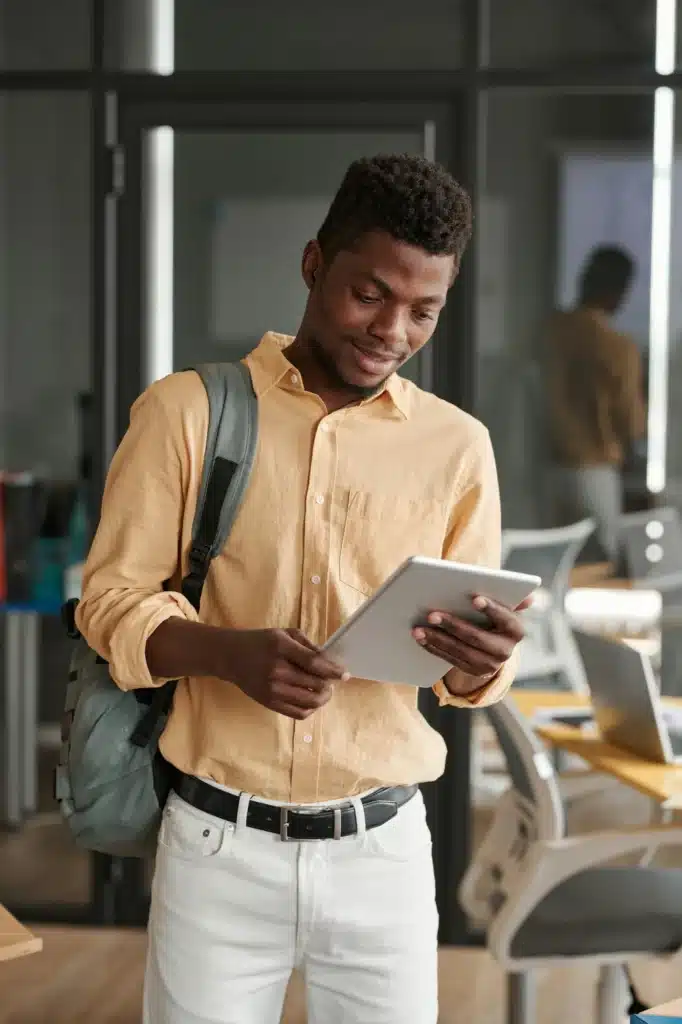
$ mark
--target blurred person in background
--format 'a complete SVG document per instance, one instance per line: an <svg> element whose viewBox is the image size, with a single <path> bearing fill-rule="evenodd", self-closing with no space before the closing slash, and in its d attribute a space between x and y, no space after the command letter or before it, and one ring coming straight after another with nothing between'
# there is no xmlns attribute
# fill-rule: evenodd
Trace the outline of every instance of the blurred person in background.
<svg viewBox="0 0 682 1024"><path fill-rule="evenodd" d="M591 252L580 275L578 303L573 310L556 312L550 321L547 339L548 411L554 468L552 481L555 510L562 526L589 516L597 523L595 536L603 555L610 561L618 560L617 524L623 509L623 464L628 460L634 444L643 436L646 422L641 357L635 340L613 328L612 319L625 299L636 269L632 258L625 250L614 246L600 246Z"/></svg>

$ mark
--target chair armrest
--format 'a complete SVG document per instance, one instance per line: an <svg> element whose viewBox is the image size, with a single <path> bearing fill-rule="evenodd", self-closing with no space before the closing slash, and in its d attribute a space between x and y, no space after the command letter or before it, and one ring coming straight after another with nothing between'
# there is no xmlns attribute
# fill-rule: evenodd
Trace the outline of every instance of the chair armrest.
<svg viewBox="0 0 682 1024"><path fill-rule="evenodd" d="M682 845L682 828L662 826L658 828L607 830L597 833L535 843L529 854L523 873L517 876L507 891L505 903L489 928L489 948L503 966L510 966L509 949L514 936L522 924L544 898L549 893L566 880L583 872L629 854L640 853L650 859L662 847Z"/></svg>

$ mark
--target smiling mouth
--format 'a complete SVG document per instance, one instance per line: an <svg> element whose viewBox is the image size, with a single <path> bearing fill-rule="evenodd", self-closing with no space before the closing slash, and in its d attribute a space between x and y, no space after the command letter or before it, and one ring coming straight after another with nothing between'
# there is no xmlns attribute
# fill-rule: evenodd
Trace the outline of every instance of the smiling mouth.
<svg viewBox="0 0 682 1024"><path fill-rule="evenodd" d="M365 349L353 342L355 360L364 371L374 375L384 373L397 364L398 360L393 356L389 356L377 353L371 350Z"/></svg>

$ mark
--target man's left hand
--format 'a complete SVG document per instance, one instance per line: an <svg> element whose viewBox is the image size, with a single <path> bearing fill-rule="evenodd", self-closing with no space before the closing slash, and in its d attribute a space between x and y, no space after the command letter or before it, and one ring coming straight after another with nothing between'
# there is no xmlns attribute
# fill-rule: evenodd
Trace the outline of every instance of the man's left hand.
<svg viewBox="0 0 682 1024"><path fill-rule="evenodd" d="M490 625L480 626L442 611L432 611L428 617L428 625L413 629L413 636L424 649L446 661L453 667L478 680L478 685L483 685L494 678L511 656L517 644L523 639L525 632L520 613L532 604L531 596L513 609L483 597L478 596L473 599L473 607L487 616Z"/></svg>

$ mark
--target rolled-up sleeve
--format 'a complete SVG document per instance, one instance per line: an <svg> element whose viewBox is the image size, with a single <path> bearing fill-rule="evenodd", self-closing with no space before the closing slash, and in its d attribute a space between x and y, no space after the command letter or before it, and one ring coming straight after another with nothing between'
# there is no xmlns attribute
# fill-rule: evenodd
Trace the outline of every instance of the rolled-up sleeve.
<svg viewBox="0 0 682 1024"><path fill-rule="evenodd" d="M499 487L495 459L488 431L482 428L470 450L458 486L458 493L442 558L464 563L499 569L501 556L501 517ZM466 696L455 696L442 680L435 684L434 689L441 706L481 707L495 703L505 696L515 677L517 659L515 654L500 670L493 679ZM474 678L453 670L450 676L461 675L462 681L471 684Z"/></svg>
<svg viewBox="0 0 682 1024"><path fill-rule="evenodd" d="M181 593L163 587L177 574L181 558L182 523L189 483L190 465L187 438L180 409L169 416L168 397L178 399L177 384L160 382L151 386L133 405L128 429L112 461L105 486L99 523L84 569L82 596L76 611L76 624L89 645L108 662L113 680L124 690L160 685L167 680L151 676L146 661L146 641L161 623L174 615L196 621L197 613Z"/></svg>

